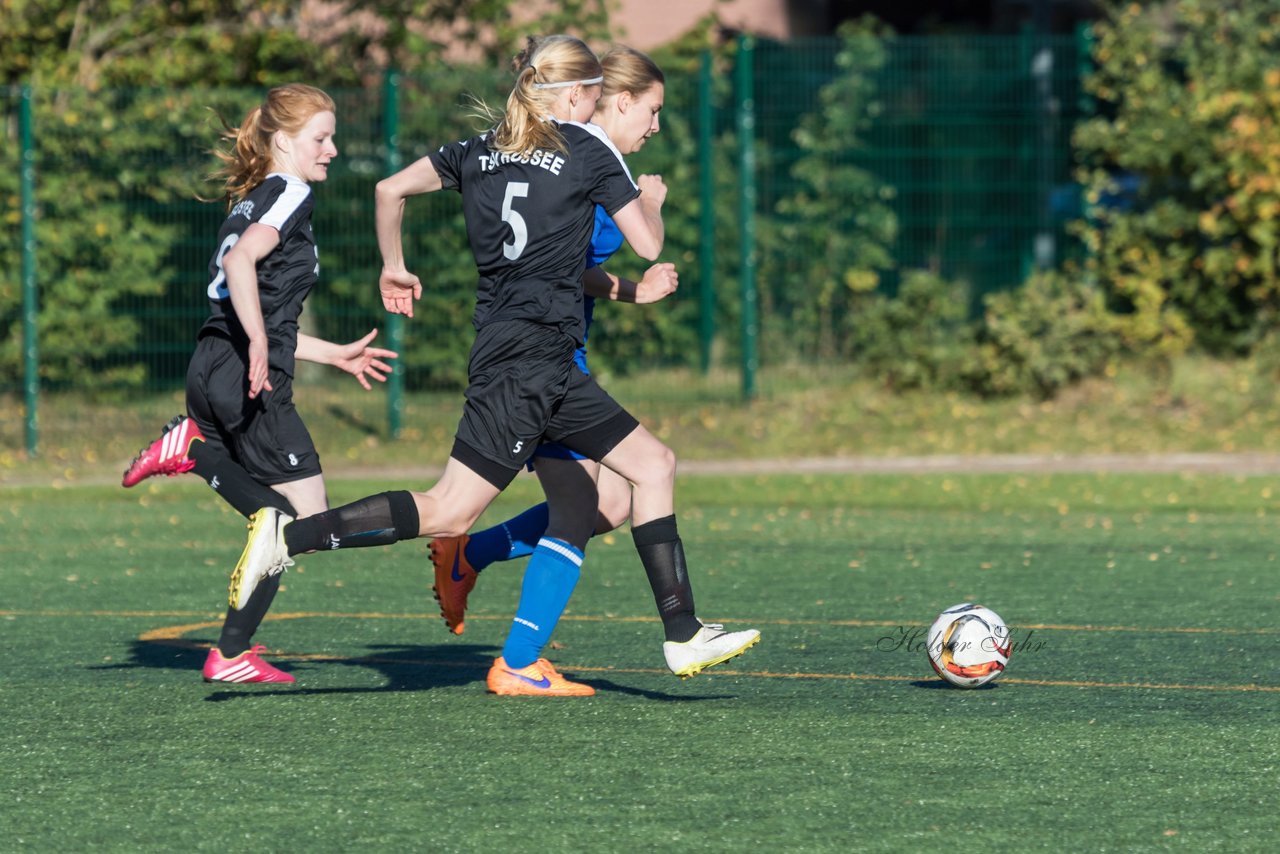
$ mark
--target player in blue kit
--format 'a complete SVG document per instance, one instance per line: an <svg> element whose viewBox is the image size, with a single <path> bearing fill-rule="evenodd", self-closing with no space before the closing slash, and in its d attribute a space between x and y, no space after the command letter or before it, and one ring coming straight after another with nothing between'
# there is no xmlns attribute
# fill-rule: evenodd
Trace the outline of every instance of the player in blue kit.
<svg viewBox="0 0 1280 854"><path fill-rule="evenodd" d="M460 192L467 232L479 275L468 388L453 448L441 479L426 492L385 492L291 523L271 506L257 513L236 576L246 591L282 570L291 555L309 551L381 545L418 537L454 537L466 533L544 441L555 441L610 469L632 484L633 537L647 572L675 579L685 577L684 556L674 517L674 455L575 364L574 354L585 338L582 279L597 206L603 207L631 247L642 257L655 261L663 245L660 192L642 193L652 182L633 184L619 153L598 128L588 124L600 94L602 66L582 41L565 35L532 40L519 62L517 81L493 131L442 147L377 185L376 227L383 264L380 286L385 308L411 317L422 282L405 268L400 234L406 198L447 188ZM490 670L486 684L493 693L575 697L595 693L591 687L565 679L540 655L573 587L558 577L576 580L594 524L596 489L592 472L574 460L575 471L542 482L548 501L548 527L526 570L522 601L537 602L538 614L518 613L503 653ZM535 595L546 579L555 579L556 596Z"/></svg>
<svg viewBox="0 0 1280 854"><path fill-rule="evenodd" d="M188 369L186 395L188 414L172 420L161 437L139 453L124 474L122 484L129 488L147 477L192 472L205 479L232 506L247 517L268 505L290 518L320 512L328 507L318 451L294 405L292 383L297 359L332 365L354 375L367 390L370 379L384 381L394 352L370 346L377 330L343 346L298 331L303 302L319 278L318 250L310 221L315 202L310 184L326 180L330 161L337 156L335 106L325 91L295 83L270 90L263 103L224 136L231 150L218 153L229 212L219 231L205 288L211 314L200 330ZM234 586L219 641L209 653L202 672L207 682L294 682L294 677L262 660L250 642L278 591L278 576L240 596Z"/></svg>
<svg viewBox="0 0 1280 854"><path fill-rule="evenodd" d="M533 555L547 528L549 519L548 503L541 503L502 523L475 534L432 540L431 551L435 577L434 591L448 629L462 635L467 598L481 571L492 563ZM661 127L659 117L664 101L665 78L658 66L646 55L626 47L616 47L600 58L604 73L603 89L593 119L622 155L634 153ZM685 677L744 652L758 637L757 631L726 632L720 627L696 622L692 590L686 574L670 579L661 572L649 578L665 631L664 655L672 672ZM657 302L676 289L677 280L673 265L663 263L650 268L638 283L608 274L600 267L622 247L622 236L603 208L597 207L584 280L584 318L589 329L596 297L639 303ZM595 536L619 528L630 516L631 485L619 475L594 463L586 467L597 475L598 506L582 507L595 521ZM535 451L531 464L543 482L558 477L572 478L575 462L586 458L557 443L544 443ZM554 577L533 589L541 596L561 598ZM574 355L580 370L587 374L586 338ZM659 191L653 176L641 176L641 182L651 182L645 193Z"/></svg>

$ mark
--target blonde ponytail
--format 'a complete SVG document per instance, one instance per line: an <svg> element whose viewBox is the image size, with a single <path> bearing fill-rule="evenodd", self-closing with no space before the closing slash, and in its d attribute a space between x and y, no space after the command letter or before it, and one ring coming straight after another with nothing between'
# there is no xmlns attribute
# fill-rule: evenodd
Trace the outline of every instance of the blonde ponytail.
<svg viewBox="0 0 1280 854"><path fill-rule="evenodd" d="M558 97L560 87L581 83L587 85L603 75L600 63L592 51L578 38L566 35L552 35L540 39L528 38L525 50L514 59L517 70L516 82L506 102L506 110L494 130L491 147L498 152L522 156L539 149L564 151L565 143L555 124L549 121L552 106Z"/></svg>

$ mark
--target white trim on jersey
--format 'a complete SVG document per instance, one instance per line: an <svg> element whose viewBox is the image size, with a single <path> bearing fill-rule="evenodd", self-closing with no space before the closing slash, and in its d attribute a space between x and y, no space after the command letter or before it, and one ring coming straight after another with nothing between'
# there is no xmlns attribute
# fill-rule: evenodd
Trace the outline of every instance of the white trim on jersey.
<svg viewBox="0 0 1280 854"><path fill-rule="evenodd" d="M561 122L561 124L572 125L582 128L598 138L613 152L622 166L626 175L631 182L633 187L637 186L628 168L623 156L601 127L593 123L570 122Z"/></svg>
<svg viewBox="0 0 1280 854"><path fill-rule="evenodd" d="M297 177L286 173L274 172L269 174L266 178L281 177L286 183L285 189L272 205L257 221L280 231L285 223L307 199L311 191L308 183Z"/></svg>

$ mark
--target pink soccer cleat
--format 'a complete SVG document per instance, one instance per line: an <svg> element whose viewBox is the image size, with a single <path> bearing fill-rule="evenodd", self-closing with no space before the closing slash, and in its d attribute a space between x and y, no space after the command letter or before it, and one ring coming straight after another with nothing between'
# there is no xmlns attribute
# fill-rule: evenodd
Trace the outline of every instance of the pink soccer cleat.
<svg viewBox="0 0 1280 854"><path fill-rule="evenodd" d="M216 646L211 648L203 668L203 677L206 682L250 683L295 683L295 677L263 661L257 653L267 650L264 645L255 645L250 650L226 660Z"/></svg>
<svg viewBox="0 0 1280 854"><path fill-rule="evenodd" d="M193 441L204 441L205 437L195 423L185 415L178 415L167 424L162 435L137 455L123 475L122 482L123 487L131 487L148 477L159 475L173 476L190 471L196 463L187 455Z"/></svg>

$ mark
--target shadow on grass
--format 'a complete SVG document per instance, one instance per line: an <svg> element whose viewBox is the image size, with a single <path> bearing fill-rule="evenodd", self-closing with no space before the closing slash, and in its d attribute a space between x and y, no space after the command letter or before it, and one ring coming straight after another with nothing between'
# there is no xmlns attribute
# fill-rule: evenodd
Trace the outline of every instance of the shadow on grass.
<svg viewBox="0 0 1280 854"><path fill-rule="evenodd" d="M342 695L430 690L440 688L481 685L499 650L489 645L366 645L364 654L334 655L267 653L271 663L299 679L297 684L282 686L278 683L233 685L209 683L215 690L204 699L209 702L222 702L239 699L273 696ZM193 677L200 672L213 641L194 638L156 640L136 640L132 642L128 662L89 667L95 670L159 669L180 671ZM310 664L335 665L377 670L386 681L376 686L307 687L304 674ZM579 678L570 673L571 678L596 688L597 692L630 695L656 701L683 702L734 699L732 694L676 694L617 683L607 678Z"/></svg>
<svg viewBox="0 0 1280 854"><path fill-rule="evenodd" d="M257 697L284 694L346 694L415 691L482 683L496 653L493 647L476 645L425 646L421 645L371 645L365 647L366 653L347 656L279 653L267 653L273 665L298 677L311 663L375 669L384 676L386 683L376 686L310 688L301 683L282 688L276 683L236 685L234 691L222 690L208 696L206 700L216 702L245 697ZM199 674L213 641L195 639L167 640L133 640L127 662L91 667L102 670L159 669L177 670L192 675ZM212 687L223 687L226 683L210 683Z"/></svg>
<svg viewBox="0 0 1280 854"><path fill-rule="evenodd" d="M922 689L932 690L939 689L951 690L980 691L994 690L1001 687L998 683L992 682L973 688L959 688L939 679L937 680L919 680L909 683L912 687Z"/></svg>
<svg viewBox="0 0 1280 854"><path fill-rule="evenodd" d="M472 645L441 647L412 645L374 645L367 648L370 654L355 656L308 656L304 661L373 669L382 674L386 682L377 686L306 687L305 683L283 688L274 686L265 690L256 687L250 691L236 689L216 691L205 698L210 703L277 695L341 695L417 691L470 685L483 682L494 656L493 647ZM276 664L290 664L288 657Z"/></svg>
<svg viewBox="0 0 1280 854"><path fill-rule="evenodd" d="M721 700L736 699L736 695L730 694L719 694L675 695L664 691L645 689L630 685L621 685L608 679L594 678L575 678L570 671L569 675L576 681L590 686L603 693L624 694L662 702L695 702L713 700Z"/></svg>

